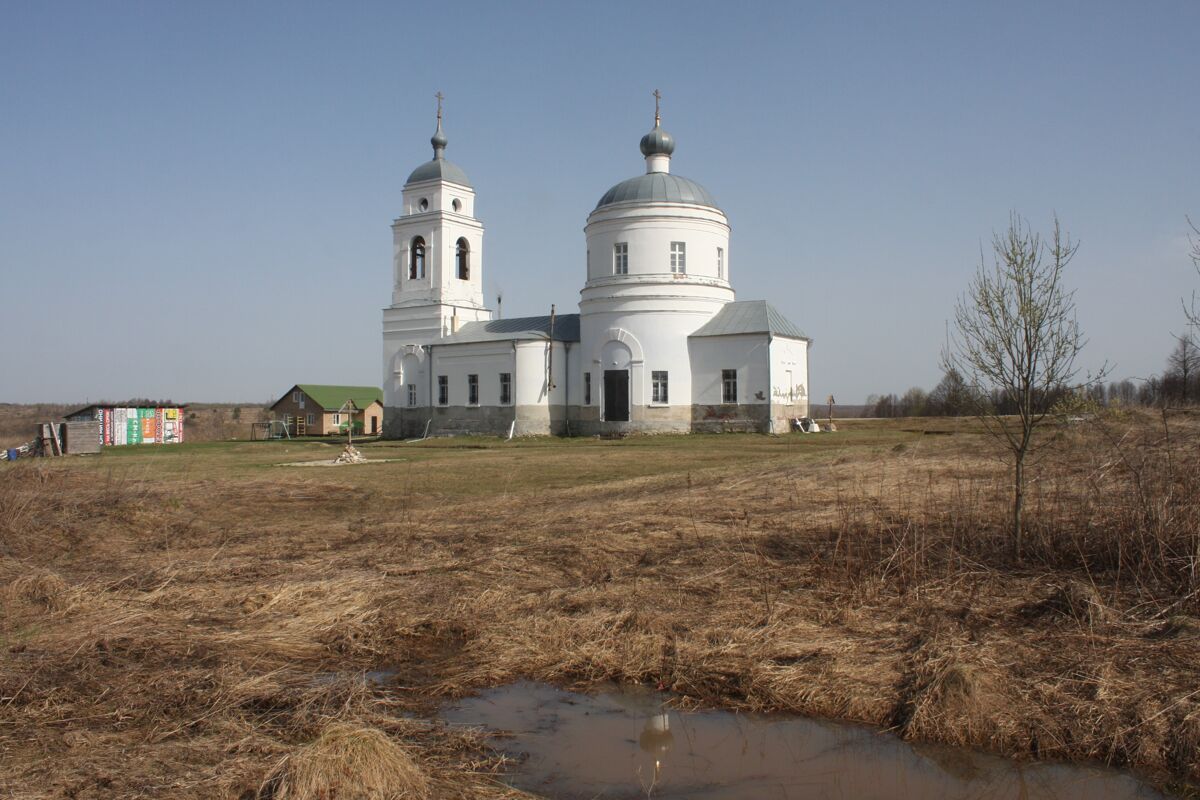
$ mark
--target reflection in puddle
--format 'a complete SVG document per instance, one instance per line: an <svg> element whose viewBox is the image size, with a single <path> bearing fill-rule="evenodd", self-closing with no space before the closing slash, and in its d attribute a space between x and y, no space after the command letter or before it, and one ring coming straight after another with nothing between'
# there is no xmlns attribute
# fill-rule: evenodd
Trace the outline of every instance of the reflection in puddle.
<svg viewBox="0 0 1200 800"><path fill-rule="evenodd" d="M1057 800L1107 800L1163 797L1130 775L1099 767L1017 763L956 748L913 744L859 726L795 717L706 712L688 713L664 709L665 695L641 688L617 688L595 695L574 694L541 684L519 682L466 699L443 710L442 716L450 723L476 725L513 734L493 741L503 751L528 758L511 778L513 785L554 798L695 798L703 800L738 798L971 798L1053 798Z"/></svg>

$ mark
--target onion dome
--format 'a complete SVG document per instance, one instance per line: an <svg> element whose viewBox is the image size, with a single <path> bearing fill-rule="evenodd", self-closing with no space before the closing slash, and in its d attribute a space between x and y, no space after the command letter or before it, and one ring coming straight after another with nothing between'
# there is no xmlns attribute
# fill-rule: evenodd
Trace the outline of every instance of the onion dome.
<svg viewBox="0 0 1200 800"><path fill-rule="evenodd" d="M464 171L455 164L445 159L445 150L448 144L448 140L442 129L440 110L436 130L430 141L434 152L434 158L418 167L408 177L407 184L431 180L441 180L455 183L470 187L470 182Z"/></svg>
<svg viewBox="0 0 1200 800"><path fill-rule="evenodd" d="M444 158L444 151L449 141L442 130L441 119L439 115L436 132L431 138L431 143L434 149L435 159Z"/></svg>
<svg viewBox="0 0 1200 800"><path fill-rule="evenodd" d="M675 139L662 129L657 114L654 129L641 138L640 151L646 159L647 172L616 184L603 195L595 208L622 203L674 203L705 206L720 210L714 198L703 186L683 176L671 174L669 170L670 157L675 148Z"/></svg>
<svg viewBox="0 0 1200 800"><path fill-rule="evenodd" d="M662 155L668 156L672 155L675 149L675 140L671 135L662 129L656 120L655 128L641 138L640 147L643 156Z"/></svg>

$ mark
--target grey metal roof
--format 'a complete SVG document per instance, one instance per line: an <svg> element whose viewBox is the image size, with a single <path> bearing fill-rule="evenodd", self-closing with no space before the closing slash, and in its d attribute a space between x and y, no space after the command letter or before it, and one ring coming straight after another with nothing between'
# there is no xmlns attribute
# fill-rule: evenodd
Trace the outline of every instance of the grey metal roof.
<svg viewBox="0 0 1200 800"><path fill-rule="evenodd" d="M539 316L466 323L454 334L434 342L434 345L517 340L545 340L550 330L550 316ZM578 314L556 315L553 339L557 341L574 342L580 341L580 326Z"/></svg>
<svg viewBox="0 0 1200 800"><path fill-rule="evenodd" d="M675 142L673 137L656 124L654 129L642 137L640 144L640 149L643 155L648 157L653 154L663 154L669 156L675 151Z"/></svg>
<svg viewBox="0 0 1200 800"><path fill-rule="evenodd" d="M685 177L663 172L653 172L634 177L619 183L607 191L597 204L596 209L612 204L633 201L640 202L664 202L683 203L707 206L720 210L714 198L704 187Z"/></svg>
<svg viewBox="0 0 1200 800"><path fill-rule="evenodd" d="M690 336L696 337L760 333L768 333L789 338L809 339L804 333L768 302L760 300L729 302L711 319Z"/></svg>
<svg viewBox="0 0 1200 800"><path fill-rule="evenodd" d="M471 187L471 183L463 170L453 163L443 158L436 158L417 167L410 175L405 185L417 182L437 179L456 183Z"/></svg>

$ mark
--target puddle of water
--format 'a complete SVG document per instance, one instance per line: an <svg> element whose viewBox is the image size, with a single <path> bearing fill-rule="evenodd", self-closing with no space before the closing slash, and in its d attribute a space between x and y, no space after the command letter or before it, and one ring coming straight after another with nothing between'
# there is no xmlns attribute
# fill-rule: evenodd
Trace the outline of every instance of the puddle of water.
<svg viewBox="0 0 1200 800"><path fill-rule="evenodd" d="M1129 774L1099 767L1050 764L1022 764L957 748L909 744L894 736L858 726L783 715L759 715L712 712L683 713L663 707L668 696L642 688L616 688L593 695L570 693L547 685L524 682L494 689L442 709L445 721L512 733L493 740L499 750L526 759L509 779L516 787L563 800L602 798L687 798L695 800L766 799L914 798L1103 800L1163 798Z"/></svg>
<svg viewBox="0 0 1200 800"><path fill-rule="evenodd" d="M366 684L373 687L381 687L390 685L393 681L397 671L393 669L381 669L370 671L349 673L339 672L318 673L312 679L313 686L335 683L339 681L355 678L361 679Z"/></svg>

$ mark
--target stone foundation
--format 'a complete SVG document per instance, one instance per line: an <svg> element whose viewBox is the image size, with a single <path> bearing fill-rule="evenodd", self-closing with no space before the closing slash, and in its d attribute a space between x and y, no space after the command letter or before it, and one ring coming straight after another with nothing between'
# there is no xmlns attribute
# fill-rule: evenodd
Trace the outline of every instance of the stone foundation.
<svg viewBox="0 0 1200 800"><path fill-rule="evenodd" d="M768 433L770 426L770 408L767 403L760 404L741 404L695 405L691 407L691 417L692 431L697 432L723 433L730 432L747 432Z"/></svg>
<svg viewBox="0 0 1200 800"><path fill-rule="evenodd" d="M633 406L629 422L610 422L601 420L599 406L548 407L543 405L490 407L484 406L388 407L384 413L383 437L391 439L408 439L422 436L429 421L428 435L464 434L507 436L512 425L516 436L579 436L705 432L715 433L736 432L769 433L774 422L774 433L788 433L792 412L795 417L804 416L799 406L774 406L763 403L677 406Z"/></svg>

